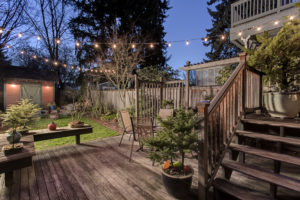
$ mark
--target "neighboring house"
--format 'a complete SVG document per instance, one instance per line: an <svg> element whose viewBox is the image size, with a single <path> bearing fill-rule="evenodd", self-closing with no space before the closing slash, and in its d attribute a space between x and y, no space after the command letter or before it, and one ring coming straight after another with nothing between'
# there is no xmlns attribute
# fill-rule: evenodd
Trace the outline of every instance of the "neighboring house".
<svg viewBox="0 0 300 200"><path fill-rule="evenodd" d="M32 101L40 106L45 106L50 103L53 103L55 99L55 83L58 79L57 75L53 72L45 71L35 71L30 68L26 67L22 67L7 65L0 64L0 109L4 110L8 105L17 103L19 100L27 98L32 100Z"/></svg>
<svg viewBox="0 0 300 200"><path fill-rule="evenodd" d="M190 71L196 71L195 76L193 81L194 81L196 86L202 87L211 86L215 86L220 85L216 82L216 78L219 74L218 72L226 66L235 65L239 64L239 57L233 57L235 58L226 59L218 61L209 62L201 64L188 65L179 69L187 72L187 74L190 74Z"/></svg>

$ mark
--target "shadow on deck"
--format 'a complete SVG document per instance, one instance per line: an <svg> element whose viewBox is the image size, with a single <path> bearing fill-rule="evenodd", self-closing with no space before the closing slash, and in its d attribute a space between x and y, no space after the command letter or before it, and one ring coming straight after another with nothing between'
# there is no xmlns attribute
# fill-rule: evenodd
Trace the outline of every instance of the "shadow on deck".
<svg viewBox="0 0 300 200"><path fill-rule="evenodd" d="M121 147L117 146L121 136L117 136L100 140L93 141L78 145L69 145L36 152L38 153L33 159L33 166L14 171L14 184L9 187L4 187L4 176L1 177L0 188L0 200L13 199L34 199L56 200L58 199L65 200L104 199L134 199L138 200L145 199L175 199L167 193L162 183L159 165L152 166L152 161L149 160L143 152L134 152L133 157L133 162L128 163L129 147L129 142L126 137ZM197 190L197 178L195 177L193 181L193 190ZM195 170L195 176L197 173L196 159L192 164ZM191 195L190 199L195 199L198 197Z"/></svg>

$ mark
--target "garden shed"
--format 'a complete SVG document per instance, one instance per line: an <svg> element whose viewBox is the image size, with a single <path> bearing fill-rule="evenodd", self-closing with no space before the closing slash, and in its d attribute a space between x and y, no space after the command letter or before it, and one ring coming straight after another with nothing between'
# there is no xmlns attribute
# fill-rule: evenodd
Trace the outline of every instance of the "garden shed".
<svg viewBox="0 0 300 200"><path fill-rule="evenodd" d="M53 103L55 99L55 83L58 79L56 73L42 70L33 70L32 68L7 65L0 65L0 109L4 110L8 105L16 103L22 99L31 99L32 101L40 106L45 106L50 103Z"/></svg>

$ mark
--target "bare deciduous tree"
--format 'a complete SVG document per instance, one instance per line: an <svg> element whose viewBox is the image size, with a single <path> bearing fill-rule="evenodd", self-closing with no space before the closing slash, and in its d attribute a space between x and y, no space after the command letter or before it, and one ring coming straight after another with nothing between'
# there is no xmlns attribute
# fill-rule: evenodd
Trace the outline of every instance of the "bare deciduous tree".
<svg viewBox="0 0 300 200"><path fill-rule="evenodd" d="M117 88L120 97L121 103L122 101L124 108L126 103L126 90L133 79L133 73L144 60L142 52L143 52L143 47L140 45L136 45L129 36L115 36L109 39L108 43L110 47L104 51L101 50L100 46L99 46L97 62L98 67L97 72L101 74L104 74L108 81Z"/></svg>
<svg viewBox="0 0 300 200"><path fill-rule="evenodd" d="M23 20L23 16L24 12L23 12L26 6L26 0L8 0L4 1L1 1L0 4L0 57L2 56L3 59L3 49L5 46L7 44L18 37L18 33L15 31L19 28L23 25L24 25Z"/></svg>

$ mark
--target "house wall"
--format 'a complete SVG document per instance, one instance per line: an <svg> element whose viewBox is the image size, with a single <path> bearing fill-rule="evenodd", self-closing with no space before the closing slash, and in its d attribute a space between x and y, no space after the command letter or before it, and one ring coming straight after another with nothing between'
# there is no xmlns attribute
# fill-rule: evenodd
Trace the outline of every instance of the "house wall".
<svg viewBox="0 0 300 200"><path fill-rule="evenodd" d="M51 105L54 101L54 86L52 85L43 85L42 88L42 103L45 107L46 106L50 103Z"/></svg>
<svg viewBox="0 0 300 200"><path fill-rule="evenodd" d="M6 107L11 104L16 104L20 99L20 84L12 83L5 83L5 107Z"/></svg>

